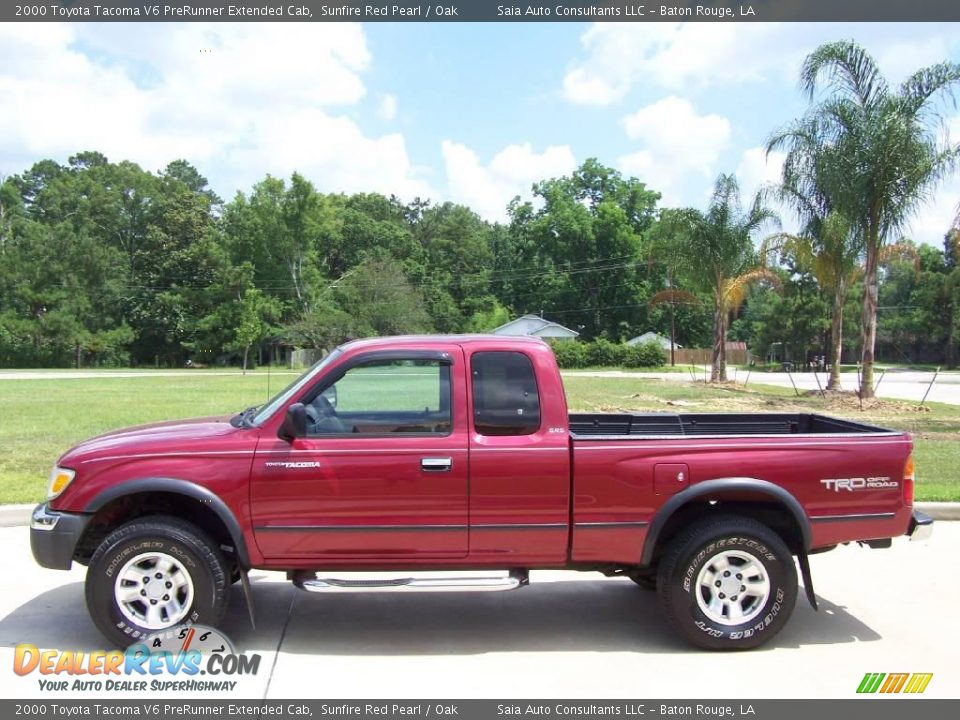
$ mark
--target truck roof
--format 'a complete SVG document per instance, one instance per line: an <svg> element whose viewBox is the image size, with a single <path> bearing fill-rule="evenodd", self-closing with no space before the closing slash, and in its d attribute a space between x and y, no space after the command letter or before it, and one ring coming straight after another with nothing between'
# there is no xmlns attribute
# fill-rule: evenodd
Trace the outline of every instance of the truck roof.
<svg viewBox="0 0 960 720"><path fill-rule="evenodd" d="M411 335L368 338L351 341L342 345L340 349L351 350L365 348L373 348L392 347L400 345L405 346L420 343L447 343L460 345L475 343L503 342L531 344L546 344L544 340L538 337L528 336L510 336L490 334L448 334L444 335Z"/></svg>

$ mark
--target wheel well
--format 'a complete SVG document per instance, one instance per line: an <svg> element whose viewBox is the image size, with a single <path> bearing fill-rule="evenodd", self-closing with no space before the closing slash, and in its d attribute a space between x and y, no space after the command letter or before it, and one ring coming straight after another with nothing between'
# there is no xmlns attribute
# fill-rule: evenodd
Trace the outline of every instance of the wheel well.
<svg viewBox="0 0 960 720"><path fill-rule="evenodd" d="M784 504L771 499L746 500L742 499L725 499L721 496L705 500L693 499L679 508L668 518L655 539L655 544L650 565L656 564L664 549L677 534L692 523L704 518L719 514L733 514L748 517L762 523L778 534L793 554L798 554L804 551L804 532L793 513Z"/></svg>
<svg viewBox="0 0 960 720"><path fill-rule="evenodd" d="M133 493L111 500L94 513L75 549L74 560L82 564L86 564L104 538L116 528L134 519L159 514L174 516L191 523L210 536L228 559L235 559L237 549L225 523L209 505L189 496L170 492L146 491Z"/></svg>

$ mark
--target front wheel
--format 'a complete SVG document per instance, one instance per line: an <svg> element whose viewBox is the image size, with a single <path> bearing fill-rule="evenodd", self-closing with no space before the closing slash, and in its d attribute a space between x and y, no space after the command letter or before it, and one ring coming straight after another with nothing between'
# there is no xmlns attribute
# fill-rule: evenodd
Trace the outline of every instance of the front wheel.
<svg viewBox="0 0 960 720"><path fill-rule="evenodd" d="M155 516L137 519L118 528L108 535L94 553L89 564L85 586L86 605L93 621L106 638L120 646L126 646L152 633L179 625L199 623L214 626L221 620L226 608L228 580L225 561L215 543L195 526L173 517Z"/></svg>
<svg viewBox="0 0 960 720"><path fill-rule="evenodd" d="M782 539L767 526L748 518L728 515L701 520L676 537L667 548L660 564L657 584L662 605L670 622L685 639L699 647L715 650L730 650L754 648L768 641L782 629L794 609L798 592L796 570L792 555Z"/></svg>

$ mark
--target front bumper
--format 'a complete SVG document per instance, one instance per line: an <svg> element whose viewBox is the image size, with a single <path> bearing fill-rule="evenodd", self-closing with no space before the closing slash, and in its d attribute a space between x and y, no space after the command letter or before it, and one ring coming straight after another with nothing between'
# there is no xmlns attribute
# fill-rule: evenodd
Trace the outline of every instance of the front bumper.
<svg viewBox="0 0 960 720"><path fill-rule="evenodd" d="M45 502L37 506L32 513L30 532L31 549L35 560L41 566L46 568L67 570L71 568L75 549L90 519L90 515L52 511Z"/></svg>
<svg viewBox="0 0 960 720"><path fill-rule="evenodd" d="M929 516L921 512L914 510L906 533L909 537L911 541L920 541L929 539L931 537L933 528L933 519Z"/></svg>

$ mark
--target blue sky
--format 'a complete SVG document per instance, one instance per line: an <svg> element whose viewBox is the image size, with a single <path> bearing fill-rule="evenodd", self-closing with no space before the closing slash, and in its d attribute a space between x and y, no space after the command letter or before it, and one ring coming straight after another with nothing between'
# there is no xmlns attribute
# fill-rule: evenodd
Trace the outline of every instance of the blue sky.
<svg viewBox="0 0 960 720"><path fill-rule="evenodd" d="M225 198L268 174L286 176L298 169L324 191L372 190L466 202L490 220L503 219L506 202L539 179L566 173L587 157L596 157L664 193L664 203L703 206L717 172L737 172L746 195L777 175L779 157L766 158L760 148L771 131L804 111L805 103L795 85L802 57L822 41L852 37L868 47L891 80L898 81L918 67L947 58L960 62L960 26L939 24L470 24L142 24L0 24L0 174L18 173L43 156L62 160L80 149L99 149L114 160L131 159L154 171L179 156L192 160ZM960 199L960 180L954 178L918 216L909 233L917 240L939 244ZM947 108L947 129L960 141L960 109Z"/></svg>

